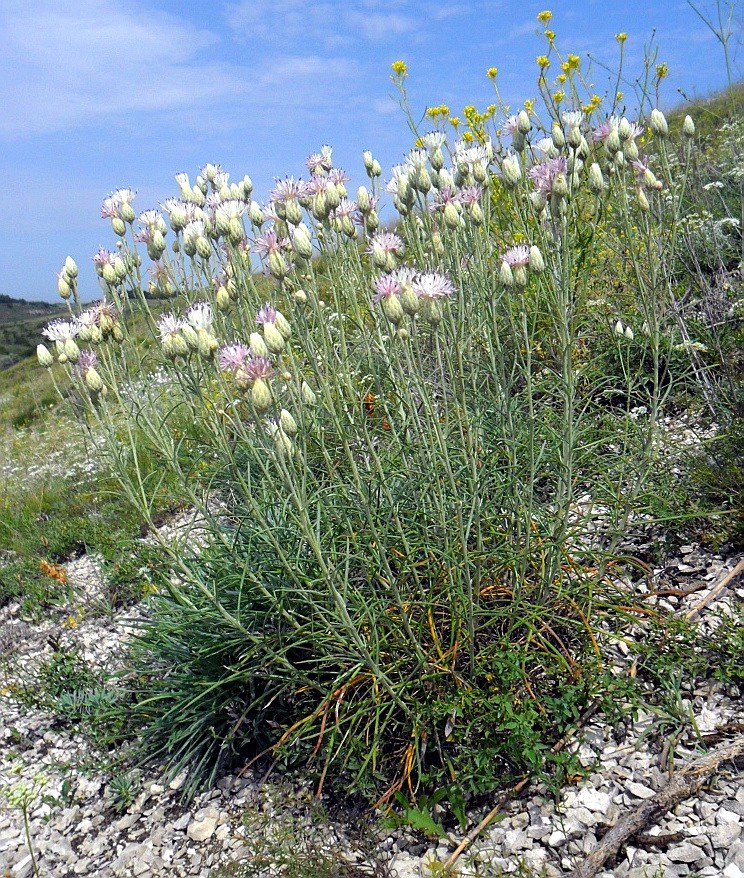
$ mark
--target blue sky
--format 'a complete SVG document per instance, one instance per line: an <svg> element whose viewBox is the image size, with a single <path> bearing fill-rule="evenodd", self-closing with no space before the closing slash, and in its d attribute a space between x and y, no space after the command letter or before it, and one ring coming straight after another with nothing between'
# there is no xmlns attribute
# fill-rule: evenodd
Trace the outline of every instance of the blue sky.
<svg viewBox="0 0 744 878"><path fill-rule="evenodd" d="M664 107L679 102L678 88L701 96L726 84L721 47L684 0L627 0L623 4L596 0L503 2L499 0L361 0L243 0L192 2L137 0L0 0L0 108L0 292L33 299L55 299L55 273L69 253L81 265L81 289L88 299L98 292L90 258L97 248L114 244L108 224L99 217L101 199L116 187L131 186L140 192L134 206L142 211L178 193L172 175L185 169L193 176L205 161L218 162L236 178L251 174L257 200L265 200L276 176L303 174L305 156L327 142L334 147L334 160L352 174L354 184L364 182L360 151L370 147L386 169L401 159L411 143L404 119L393 98L389 63L401 57L409 63L409 95L415 111L444 102L457 111L469 102L484 107L494 96L484 70L497 65L502 96L515 107L535 93L536 57L545 47L535 15L542 9L552 9L560 48L584 56L588 51L610 64L616 60L615 33L627 30L627 71L639 71L644 47L655 32L660 58L671 67L661 95ZM607 85L607 75L597 66L593 78L601 94ZM702 8L714 9L712 0L700 0Z"/></svg>

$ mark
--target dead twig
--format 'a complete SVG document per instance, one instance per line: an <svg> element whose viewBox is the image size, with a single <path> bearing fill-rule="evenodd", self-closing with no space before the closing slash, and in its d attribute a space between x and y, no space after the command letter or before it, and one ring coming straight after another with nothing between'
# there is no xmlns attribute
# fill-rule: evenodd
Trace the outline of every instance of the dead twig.
<svg viewBox="0 0 744 878"><path fill-rule="evenodd" d="M669 810L685 799L695 794L722 763L735 759L744 753L744 734L686 764L667 781L663 787L651 798L646 800L629 812L612 827L594 849L567 878L592 878L610 858L616 856L621 846L648 826L655 824Z"/></svg>
<svg viewBox="0 0 744 878"><path fill-rule="evenodd" d="M709 594L695 605L692 609L685 614L685 618L689 621L697 621L704 609L714 602L720 599L725 593L732 582L744 573L744 558L742 558L734 568L712 588Z"/></svg>

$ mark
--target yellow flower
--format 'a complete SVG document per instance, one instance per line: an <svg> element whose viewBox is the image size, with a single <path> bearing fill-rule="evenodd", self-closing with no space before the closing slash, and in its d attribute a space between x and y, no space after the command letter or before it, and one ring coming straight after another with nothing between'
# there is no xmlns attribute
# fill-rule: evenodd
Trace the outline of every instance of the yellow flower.
<svg viewBox="0 0 744 878"><path fill-rule="evenodd" d="M498 70L498 68L494 67L489 67L486 72L488 77L488 78L493 79L497 76Z"/></svg>
<svg viewBox="0 0 744 878"><path fill-rule="evenodd" d="M541 69L547 69L551 63L546 55L541 55L537 57L536 61L538 65Z"/></svg>
<svg viewBox="0 0 744 878"><path fill-rule="evenodd" d="M407 66L405 62L401 60L396 60L390 65L395 74L401 76L405 76L407 73Z"/></svg>
<svg viewBox="0 0 744 878"><path fill-rule="evenodd" d="M621 101L622 101L624 97L624 93L622 91L618 91L616 94L616 101L620 102Z"/></svg>
<svg viewBox="0 0 744 878"><path fill-rule="evenodd" d="M565 92L561 90L554 92L553 98L556 104L560 104L565 98Z"/></svg>
<svg viewBox="0 0 744 878"><path fill-rule="evenodd" d="M669 72L669 66L665 63L656 65L656 73L659 80L663 79L667 76Z"/></svg>
<svg viewBox="0 0 744 878"><path fill-rule="evenodd" d="M449 122L452 126L456 128L461 124L461 119L460 121L459 117L453 116L454 117L450 117Z"/></svg>
<svg viewBox="0 0 744 878"><path fill-rule="evenodd" d="M567 78L565 74L563 73L559 75L558 74L557 81L560 85L565 83Z"/></svg>
<svg viewBox="0 0 744 878"><path fill-rule="evenodd" d="M420 137L415 140L415 147L418 148L423 148L424 146L424 141Z"/></svg>
<svg viewBox="0 0 744 878"><path fill-rule="evenodd" d="M531 99L526 99L524 102L524 108L528 114L532 114L534 110L535 100Z"/></svg>
<svg viewBox="0 0 744 878"><path fill-rule="evenodd" d="M550 30L546 30L545 35L551 45L554 41L556 36L556 34L554 31Z"/></svg>
<svg viewBox="0 0 744 878"><path fill-rule="evenodd" d="M561 63L561 69L565 72L563 73L568 73L571 69L571 65L566 61Z"/></svg>
<svg viewBox="0 0 744 878"><path fill-rule="evenodd" d="M619 33L615 35L615 38L618 43L622 44L627 40L628 36L626 32L619 32Z"/></svg>
<svg viewBox="0 0 744 878"><path fill-rule="evenodd" d="M602 104L602 100L600 96L596 94L591 96L590 102L594 109L598 108Z"/></svg>
<svg viewBox="0 0 744 878"><path fill-rule="evenodd" d="M567 62L570 69L578 69L580 65L580 56L573 54L569 54L567 57Z"/></svg>
<svg viewBox="0 0 744 878"><path fill-rule="evenodd" d="M464 141L468 142L469 143L473 141L474 137L472 132L470 131L465 131L462 136Z"/></svg>
<svg viewBox="0 0 744 878"><path fill-rule="evenodd" d="M551 20L553 16L552 12L548 10L545 10L540 12L537 16L537 20L544 24L546 24Z"/></svg>

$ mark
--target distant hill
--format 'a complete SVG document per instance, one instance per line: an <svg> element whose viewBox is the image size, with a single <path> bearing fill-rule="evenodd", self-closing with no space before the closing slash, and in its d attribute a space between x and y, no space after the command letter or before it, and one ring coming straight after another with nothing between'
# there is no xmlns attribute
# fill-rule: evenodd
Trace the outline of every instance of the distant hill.
<svg viewBox="0 0 744 878"><path fill-rule="evenodd" d="M0 370L5 369L34 353L37 345L42 340L41 331L49 321L67 314L67 308L63 303L55 304L44 302L33 302L0 294Z"/></svg>

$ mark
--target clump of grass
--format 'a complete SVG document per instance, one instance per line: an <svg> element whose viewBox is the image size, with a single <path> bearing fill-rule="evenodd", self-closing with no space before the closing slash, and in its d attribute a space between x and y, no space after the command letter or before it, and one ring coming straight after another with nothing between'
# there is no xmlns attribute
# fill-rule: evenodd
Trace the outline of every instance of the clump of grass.
<svg viewBox="0 0 744 878"><path fill-rule="evenodd" d="M187 795L237 759L269 754L287 764L312 764L318 783L357 790L380 803L450 785L475 795L524 773L560 776L568 759L550 748L592 697L616 685L604 670L595 630L620 623L613 563L634 522L652 517L663 413L690 361L676 354L680 336L675 288L695 126L686 121L678 150L657 107L636 125L586 92L578 56L568 55L560 100L541 75L542 99L490 129L496 111L468 109L463 137L453 144L433 111L434 132L414 131L416 146L385 187L397 212L394 229L380 231L381 167L365 153L369 183L352 202L328 146L308 159L311 181L279 180L268 211L254 201L249 177L233 183L219 166L205 165L194 184L179 174L180 197L135 218L132 189L120 189L103 203L118 245L94 257L108 300L49 325L39 362L64 367L128 499L149 527L164 481L193 505L202 530L162 540L161 591L134 647L133 711L146 756L191 772ZM62 273L66 295L76 302L77 266L68 259ZM637 141L646 125L652 133L655 156L642 158ZM393 77L406 109L405 64L396 61ZM153 311L152 296L168 298L174 313ZM132 390L131 374L164 375ZM256 278L252 253L261 259L266 278ZM130 329L135 314L150 338Z"/></svg>

